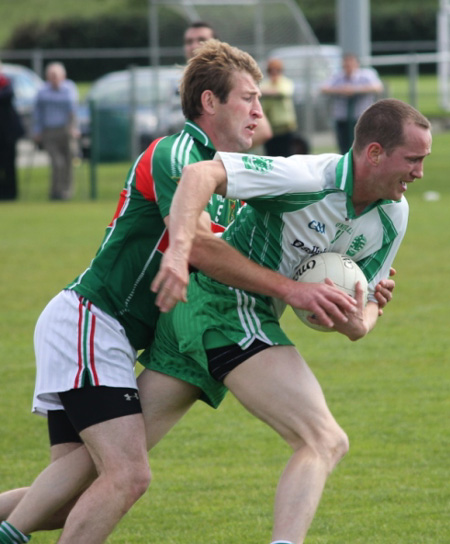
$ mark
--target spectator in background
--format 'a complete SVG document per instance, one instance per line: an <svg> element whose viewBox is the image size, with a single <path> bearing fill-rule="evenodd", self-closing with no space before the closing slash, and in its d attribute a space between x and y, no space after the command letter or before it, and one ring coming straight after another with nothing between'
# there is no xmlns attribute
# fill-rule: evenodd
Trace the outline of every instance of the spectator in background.
<svg viewBox="0 0 450 544"><path fill-rule="evenodd" d="M16 146L17 142L24 134L24 130L19 116L14 107L13 103L14 93L11 81L2 73L2 65L0 60L0 200L13 200L17 198L16 158Z"/></svg>
<svg viewBox="0 0 450 544"><path fill-rule="evenodd" d="M209 23L202 21L197 21L190 24L186 29L184 35L184 53L186 61L193 57L196 49L204 42L210 39L217 38L214 30Z"/></svg>
<svg viewBox="0 0 450 544"><path fill-rule="evenodd" d="M370 106L383 91L383 85L376 71L372 68L361 68L358 58L353 54L345 54L343 58L342 70L333 76L322 88L322 92L333 98L332 110L338 146L341 154L345 154L351 147L354 139L354 128L357 121L365 109Z"/></svg>
<svg viewBox="0 0 450 544"><path fill-rule="evenodd" d="M51 177L50 200L66 200L72 198L73 188L73 168L72 161L74 153L75 142L79 135L76 125L76 108L78 101L78 92L74 82L66 78L66 71L63 63L53 62L46 67L46 83L38 93L35 104L33 120L33 135L35 142L42 145L48 153L50 157L52 173Z"/></svg>
<svg viewBox="0 0 450 544"><path fill-rule="evenodd" d="M197 21L190 24L186 29L184 35L184 52L187 63L191 57L193 57L197 48L204 42L210 39L218 39L214 28L208 23L204 21ZM257 151L255 149L265 144L273 135L272 128L265 114L262 119L260 119L253 138L253 143L252 150Z"/></svg>
<svg viewBox="0 0 450 544"><path fill-rule="evenodd" d="M262 98L262 106L271 126L274 136L265 142L265 154L271 156L290 156L293 152L294 136L298 126L297 121L293 98L294 92L294 82L283 74L284 65L282 61L278 59L269 59L267 66L268 78L262 82L261 86Z"/></svg>

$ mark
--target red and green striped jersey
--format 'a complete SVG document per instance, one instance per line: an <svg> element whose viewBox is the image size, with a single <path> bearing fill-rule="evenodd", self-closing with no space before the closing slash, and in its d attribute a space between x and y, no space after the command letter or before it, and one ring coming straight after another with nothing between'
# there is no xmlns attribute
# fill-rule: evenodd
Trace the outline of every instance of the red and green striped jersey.
<svg viewBox="0 0 450 544"><path fill-rule="evenodd" d="M107 227L103 240L95 256L87 269L65 288L75 291L118 320L124 328L130 342L135 349L146 348L152 340L159 311L154 304L155 296L150 290L151 282L159 268L161 257L167 246L168 236L163 219L169 212L172 199L184 165L214 158L215 149L207 134L192 122L188 121L180 133L155 140L136 161L130 170L120 197L117 209L111 222ZM213 231L220 232L230 223L239 203L214 195L206 209L211 215Z"/></svg>

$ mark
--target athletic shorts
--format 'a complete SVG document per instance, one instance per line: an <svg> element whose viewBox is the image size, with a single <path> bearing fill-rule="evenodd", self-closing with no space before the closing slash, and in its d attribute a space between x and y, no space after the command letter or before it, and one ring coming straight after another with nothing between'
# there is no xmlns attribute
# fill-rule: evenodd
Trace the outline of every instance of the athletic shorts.
<svg viewBox="0 0 450 544"><path fill-rule="evenodd" d="M137 389L136 379L134 371L136 352L128 340L124 330L118 321L98 308L74 291L64 290L51 300L39 317L35 328L34 341L36 361L36 381L32 412L46 416L48 410L56 410L63 409L58 393L81 388L87 385Z"/></svg>
<svg viewBox="0 0 450 544"><path fill-rule="evenodd" d="M175 377L199 387L202 391L201 399L213 407L217 408L225 396L227 389L224 384L213 378L209 371L207 351L215 348L237 344L245 351L257 340L270 346L277 345L293 345L283 332L273 311L270 298L252 294L226 286L207 277L199 272L191 273L188 289L188 303L179 303L171 312L160 315L153 345L139 356L139 361L147 368Z"/></svg>

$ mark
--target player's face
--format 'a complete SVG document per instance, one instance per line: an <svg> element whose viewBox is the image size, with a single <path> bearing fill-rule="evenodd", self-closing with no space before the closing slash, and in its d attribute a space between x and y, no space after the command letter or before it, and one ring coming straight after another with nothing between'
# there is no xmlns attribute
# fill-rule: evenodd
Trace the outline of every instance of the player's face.
<svg viewBox="0 0 450 544"><path fill-rule="evenodd" d="M258 121L262 118L263 114L260 99L260 89L250 74L246 72L236 72L234 75L234 84L226 103L222 104L216 101L215 120L216 149L223 151L240 152L249 150L252 146L252 141Z"/></svg>
<svg viewBox="0 0 450 544"><path fill-rule="evenodd" d="M213 30L207 27L201 27L197 28L190 28L186 30L184 37L184 52L186 60L188 60L193 57L196 49L204 42L208 40L213 38Z"/></svg>
<svg viewBox="0 0 450 544"><path fill-rule="evenodd" d="M399 200L407 189L407 185L415 180L423 178L423 165L425 157L430 154L432 141L431 132L427 129L409 123L405 128L406 139L404 144L394 149L389 155L383 153L380 158L379 181L378 186L380 190L379 198L393 200Z"/></svg>

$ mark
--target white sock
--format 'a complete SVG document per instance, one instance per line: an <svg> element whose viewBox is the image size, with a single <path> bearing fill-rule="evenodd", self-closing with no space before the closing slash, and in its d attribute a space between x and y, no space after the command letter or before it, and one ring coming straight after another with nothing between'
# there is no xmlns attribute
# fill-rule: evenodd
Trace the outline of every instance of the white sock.
<svg viewBox="0 0 450 544"><path fill-rule="evenodd" d="M293 542L281 540L279 540L271 542L271 544L294 544Z"/></svg>

